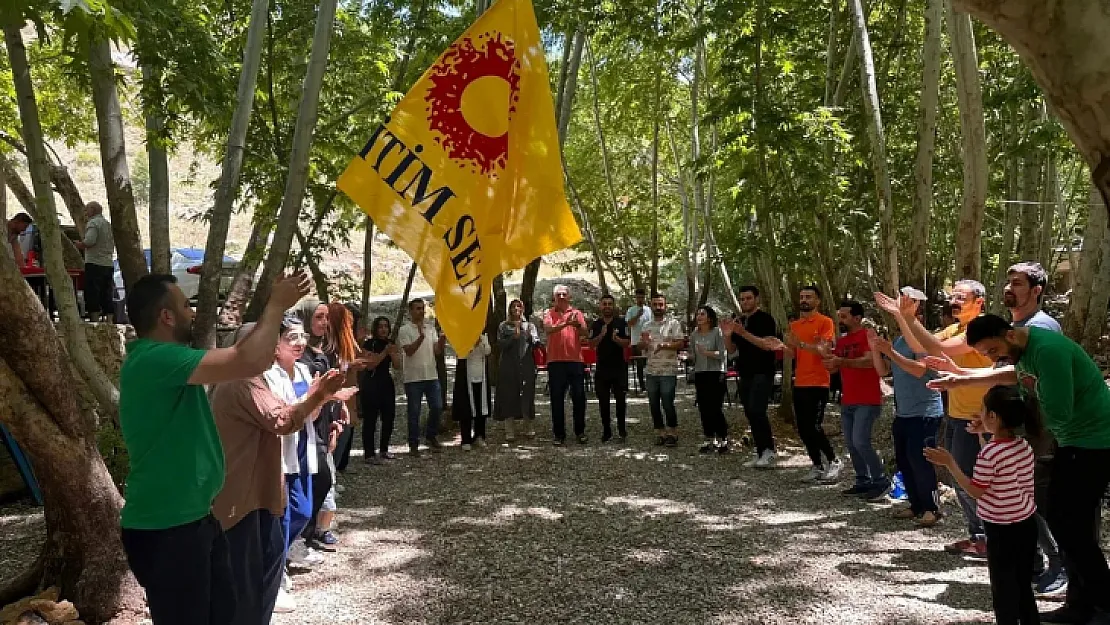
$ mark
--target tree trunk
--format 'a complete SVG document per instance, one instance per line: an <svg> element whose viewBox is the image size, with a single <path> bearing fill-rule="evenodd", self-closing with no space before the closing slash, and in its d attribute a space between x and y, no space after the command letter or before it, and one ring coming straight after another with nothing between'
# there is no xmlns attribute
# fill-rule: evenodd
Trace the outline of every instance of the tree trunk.
<svg viewBox="0 0 1110 625"><path fill-rule="evenodd" d="M78 232L84 234L87 224L87 219L84 212L85 203L67 168L61 165L51 164L51 178L55 191L63 200Z"/></svg>
<svg viewBox="0 0 1110 625"><path fill-rule="evenodd" d="M322 269L316 256L309 251L309 245L308 241L302 233L298 224L295 228L295 235L302 252L301 256L306 264L313 279L316 291L316 295L320 300L325 302L329 301L329 285L327 276Z"/></svg>
<svg viewBox="0 0 1110 625"><path fill-rule="evenodd" d="M992 312L1001 315L1006 311L1001 295L1009 277L1007 271L1013 260L1014 238L1014 232L1018 225L1018 210L1015 205L1004 203L1002 207L1004 213L1003 222L1002 241L1000 250L994 290L990 299ZM1018 173L1016 164L1011 158L1011 162L1007 169L1007 197L1014 197L1013 192L1018 185L1017 181Z"/></svg>
<svg viewBox="0 0 1110 625"><path fill-rule="evenodd" d="M956 266L957 278L981 279L981 238L988 184L988 167L986 153L986 135L976 47L970 15L953 10L952 0L946 0L948 30L956 76L961 126L964 182L962 204L957 223L956 242Z"/></svg>
<svg viewBox="0 0 1110 625"><path fill-rule="evenodd" d="M960 9L971 13L1001 35L1016 51L1031 71L1045 98L1094 173L1100 173L1099 165L1110 168L1110 134L1106 130L1106 121L1110 116L1110 82L1107 78L1107 69L1110 65L1110 39L1105 35L1110 29L1110 14L1103 3L1079 2L1045 2L1041 0L956 0ZM1104 203L1110 204L1110 177L1095 175Z"/></svg>
<svg viewBox="0 0 1110 625"><path fill-rule="evenodd" d="M1051 276L1054 272L1055 264L1054 258L1055 226L1058 210L1063 207L1060 185L1060 179L1056 156L1049 151L1046 155L1045 182L1042 189L1041 200L1041 219L1042 227L1039 233L1038 257ZM1062 230L1066 225L1061 219L1059 226Z"/></svg>
<svg viewBox="0 0 1110 625"><path fill-rule="evenodd" d="M375 227L373 220L368 215L365 220L365 235L363 253L363 274L360 312L362 328L368 332L372 331L371 324L372 320L369 313L372 283L373 246Z"/></svg>
<svg viewBox="0 0 1110 625"><path fill-rule="evenodd" d="M93 358L77 311L76 300L62 261L59 225L49 180L49 163L46 157L30 71L20 31L21 23L3 28L37 202L47 275L55 290L68 353L61 348L50 319L13 262L0 255L0 306L9 322L0 326L0 395L7 400L0 407L0 417L27 453L43 491L46 507L47 538L44 552L42 586L58 584L89 622L104 622L126 607L136 612L141 606L139 588L129 574L118 531L118 515L123 503L97 450L93 420L79 411L71 368L74 364L95 394L103 412L114 416L118 411L118 395Z"/></svg>
<svg viewBox="0 0 1110 625"><path fill-rule="evenodd" d="M396 341L400 327L404 320L407 307L410 297L412 287L418 267L414 260L410 265L402 296L393 326L393 340Z"/></svg>
<svg viewBox="0 0 1110 625"><path fill-rule="evenodd" d="M164 119L160 113L156 112L164 103L156 102L147 107L148 111L145 118L146 132L146 143L150 184L148 215L149 223L149 237L151 253L151 272L170 275L171 270L169 198L170 186L168 158L165 147L165 132ZM144 82L152 82L160 85L160 77L156 69L148 65L143 65L142 72ZM161 93L160 86L155 92Z"/></svg>
<svg viewBox="0 0 1110 625"><path fill-rule="evenodd" d="M489 368L489 373L491 380L491 385L495 387L498 383L501 353L497 335L500 324L507 319L507 293L505 287L503 274L498 274L492 282L492 296L490 300L485 330L491 349ZM496 411L496 402L493 407Z"/></svg>
<svg viewBox="0 0 1110 625"><path fill-rule="evenodd" d="M272 284L285 268L303 201L308 177L309 159L317 117L317 112L323 77L326 69L335 17L337 0L320 0L309 63L306 73L290 155L287 180L270 252L264 265L262 274L247 312L247 319L254 319L259 316L269 297Z"/></svg>
<svg viewBox="0 0 1110 625"><path fill-rule="evenodd" d="M677 184L682 210L682 221L684 241L684 248L682 252L682 259L687 295L687 304L686 308L687 318L695 312L691 307L696 300L698 291L697 276L697 269L694 262L697 242L693 237L691 223L697 216L692 216L689 194L687 188L686 175L677 150L677 142L669 119L666 119L666 126L672 155L678 177Z"/></svg>
<svg viewBox="0 0 1110 625"><path fill-rule="evenodd" d="M1101 199L1098 187L1092 185L1087 208L1088 212L1087 223L1084 230L1082 248L1079 257L1078 267L1073 267L1075 285L1072 292L1064 321L1064 333L1074 340L1079 341L1083 338L1092 299L1091 295L1094 284L1099 274L1102 257L1102 242L1107 236L1108 214L1099 203Z"/></svg>
<svg viewBox="0 0 1110 625"><path fill-rule="evenodd" d="M914 174L915 188L911 229L907 257L907 283L925 292L927 284L927 262L933 190L933 179L932 174L936 135L941 57L941 35L943 27L943 0L929 0L925 12L925 39L923 51L923 61L922 94L919 109L918 140Z"/></svg>
<svg viewBox="0 0 1110 625"><path fill-rule="evenodd" d="M272 227L268 221L255 221L225 302L219 316L219 324L227 326L233 326L242 323L242 313L250 297L258 268L261 263ZM212 329L212 340L214 345L215 338L214 323ZM194 344L197 336L194 332Z"/></svg>
<svg viewBox="0 0 1110 625"><path fill-rule="evenodd" d="M1091 289L1087 316L1082 337L1079 342L1089 352L1093 354L1098 347L1107 323L1107 311L1110 304L1110 237L1104 233L1100 247L1100 259L1096 276Z"/></svg>
<svg viewBox="0 0 1110 625"><path fill-rule="evenodd" d="M220 280L230 221L236 198L260 64L263 40L269 9L269 0L253 0L236 97L236 105L232 118L220 177L212 210L198 294L198 301L193 333L193 346L200 348L209 348L215 345ZM240 310L248 295L254 271L247 272L240 268L224 309L235 306L231 312L225 311L225 318L238 318ZM256 222L242 264L248 263L248 254L264 242L265 237L254 237L264 228Z"/></svg>
<svg viewBox="0 0 1110 625"><path fill-rule="evenodd" d="M864 106L867 118L867 128L870 144L879 222L880 226L881 270L884 291L892 293L899 289L898 261L898 248L894 220L893 201L887 161L884 129L875 77L875 73L870 41L861 0L848 0L852 13L855 35L861 55L861 80Z"/></svg>
<svg viewBox="0 0 1110 625"><path fill-rule="evenodd" d="M112 61L110 44L107 39L95 34L87 34L85 43L89 60L93 102L96 112L100 150L105 186L111 217L111 223L120 269L126 289L130 289L135 282L149 272L142 246L138 221L127 160L122 114L116 84L115 66Z"/></svg>
<svg viewBox="0 0 1110 625"><path fill-rule="evenodd" d="M653 112L652 143L652 228L650 246L651 269L647 289L649 295L658 291L659 287L659 155L661 100L661 87L662 65L657 68L655 84L655 106Z"/></svg>
<svg viewBox="0 0 1110 625"><path fill-rule="evenodd" d="M1019 256L1024 261L1041 261L1038 256L1039 240L1038 232L1042 227L1040 220L1040 207L1038 203L1040 196L1040 187L1042 169L1039 155L1027 155L1022 163L1020 193L1020 223Z"/></svg>

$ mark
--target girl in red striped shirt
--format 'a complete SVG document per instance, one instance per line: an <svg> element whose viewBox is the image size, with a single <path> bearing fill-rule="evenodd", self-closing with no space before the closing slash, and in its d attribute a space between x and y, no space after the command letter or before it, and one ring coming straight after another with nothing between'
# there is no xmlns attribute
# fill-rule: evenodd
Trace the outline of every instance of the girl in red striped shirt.
<svg viewBox="0 0 1110 625"><path fill-rule="evenodd" d="M971 478L962 472L949 452L940 448L925 448L925 455L930 462L946 467L964 490L977 501L978 514L984 523L992 598L997 623L1001 625L1032 625L1040 623L1032 586L1032 571L1029 564L1034 558L1038 534L1035 520L1034 479L1035 454L1029 443L1014 433L1024 428L1026 435L1037 436L1041 431L1037 410L1023 400L1015 386L995 386L984 396L982 418L968 425L968 431L980 435L982 446ZM987 433L994 435L988 443L982 436Z"/></svg>

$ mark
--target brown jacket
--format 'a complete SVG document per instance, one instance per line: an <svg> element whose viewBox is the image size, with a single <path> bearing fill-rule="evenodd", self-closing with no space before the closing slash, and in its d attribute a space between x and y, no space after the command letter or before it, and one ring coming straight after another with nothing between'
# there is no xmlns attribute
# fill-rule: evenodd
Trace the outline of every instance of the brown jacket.
<svg viewBox="0 0 1110 625"><path fill-rule="evenodd" d="M282 446L280 436L300 430L306 417L295 405L286 403L271 391L262 375L254 378L217 385L212 391L210 401L225 453L226 475L224 486L213 503L213 513L220 522L224 530L228 530L249 513L261 509L267 510L276 516L283 516L286 503L286 492L282 464Z"/></svg>

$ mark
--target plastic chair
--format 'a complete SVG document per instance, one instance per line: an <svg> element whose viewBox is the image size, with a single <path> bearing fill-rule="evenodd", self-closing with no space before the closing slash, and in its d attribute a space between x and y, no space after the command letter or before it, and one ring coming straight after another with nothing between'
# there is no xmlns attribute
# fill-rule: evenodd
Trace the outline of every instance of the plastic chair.
<svg viewBox="0 0 1110 625"><path fill-rule="evenodd" d="M583 346L581 351L584 365L584 372L585 386L587 390L592 390L592 372L597 363L597 353L595 348L588 346Z"/></svg>
<svg viewBox="0 0 1110 625"><path fill-rule="evenodd" d="M543 345L536 344L533 348L533 356L537 370L537 376L541 373L547 374L548 372L546 351ZM549 391L549 375L545 375L544 393L547 394Z"/></svg>

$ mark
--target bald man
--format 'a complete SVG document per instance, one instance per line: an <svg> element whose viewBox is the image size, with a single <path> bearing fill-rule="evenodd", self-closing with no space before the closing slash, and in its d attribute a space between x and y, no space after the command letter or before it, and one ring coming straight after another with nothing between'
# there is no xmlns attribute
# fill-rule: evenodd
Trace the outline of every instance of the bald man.
<svg viewBox="0 0 1110 625"><path fill-rule="evenodd" d="M100 322L105 317L114 318L114 276L114 240L111 225L103 215L103 207L96 201L86 204L85 211L88 222L83 240L75 244L77 248L85 252L85 307L91 322Z"/></svg>

